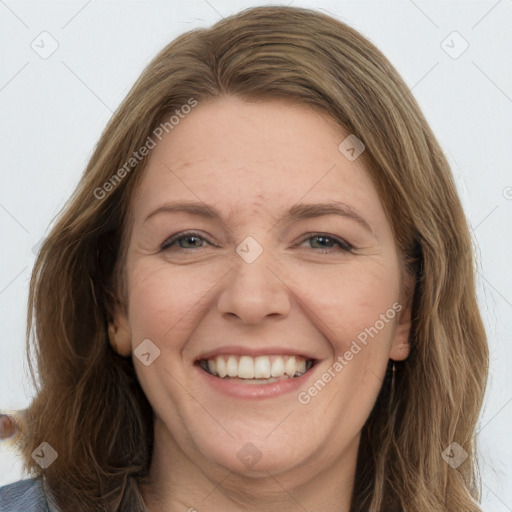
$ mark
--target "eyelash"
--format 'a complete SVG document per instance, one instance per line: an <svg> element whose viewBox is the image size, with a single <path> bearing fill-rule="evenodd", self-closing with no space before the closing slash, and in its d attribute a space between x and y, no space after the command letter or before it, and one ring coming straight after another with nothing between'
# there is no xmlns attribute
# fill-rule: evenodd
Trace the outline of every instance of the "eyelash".
<svg viewBox="0 0 512 512"><path fill-rule="evenodd" d="M321 233L309 233L307 238L303 239L300 243L301 244L307 240L318 238L325 238L336 243L343 252L351 252L355 248L344 240L329 234L319 232ZM173 235L162 244L161 249L163 251L170 249L174 244L180 240L193 237L203 240L209 243L211 243L197 232L189 231L191 232L184 232ZM328 254L336 251L328 248L314 250L317 252ZM200 249L203 247L190 248L178 248L178 250L189 250ZM214 244L210 244L212 245L217 246Z"/></svg>

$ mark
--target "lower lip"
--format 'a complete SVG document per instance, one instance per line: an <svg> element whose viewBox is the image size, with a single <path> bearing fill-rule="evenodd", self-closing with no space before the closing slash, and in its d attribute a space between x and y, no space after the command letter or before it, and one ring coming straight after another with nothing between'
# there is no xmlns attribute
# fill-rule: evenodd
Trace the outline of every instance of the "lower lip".
<svg viewBox="0 0 512 512"><path fill-rule="evenodd" d="M284 380L266 384L258 384L244 383L234 379L224 379L211 375L196 364L195 368L212 388L221 393L236 398L240 398L248 400L257 400L271 398L290 393L295 391L303 385L314 371L314 367L299 377L291 378Z"/></svg>

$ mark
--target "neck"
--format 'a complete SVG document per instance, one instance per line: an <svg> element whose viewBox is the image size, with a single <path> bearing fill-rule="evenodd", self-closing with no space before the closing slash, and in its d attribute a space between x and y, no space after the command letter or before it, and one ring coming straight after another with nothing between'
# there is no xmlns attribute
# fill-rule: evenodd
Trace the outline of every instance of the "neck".
<svg viewBox="0 0 512 512"><path fill-rule="evenodd" d="M357 458L358 438L341 457L327 465L320 458L306 462L299 467L277 473L261 471L257 477L250 477L232 472L207 460L195 459L187 456L165 429L162 424L155 421L155 445L148 482L140 487L148 512L276 512L295 512L299 510L322 510L322 512L349 512Z"/></svg>

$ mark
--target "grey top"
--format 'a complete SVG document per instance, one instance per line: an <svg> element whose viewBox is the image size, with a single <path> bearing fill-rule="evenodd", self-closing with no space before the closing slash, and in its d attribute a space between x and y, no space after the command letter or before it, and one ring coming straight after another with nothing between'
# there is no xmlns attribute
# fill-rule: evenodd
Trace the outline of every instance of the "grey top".
<svg viewBox="0 0 512 512"><path fill-rule="evenodd" d="M0 512L59 512L59 510L48 502L44 492L43 481L39 478L31 478L33 479L22 480L0 487Z"/></svg>

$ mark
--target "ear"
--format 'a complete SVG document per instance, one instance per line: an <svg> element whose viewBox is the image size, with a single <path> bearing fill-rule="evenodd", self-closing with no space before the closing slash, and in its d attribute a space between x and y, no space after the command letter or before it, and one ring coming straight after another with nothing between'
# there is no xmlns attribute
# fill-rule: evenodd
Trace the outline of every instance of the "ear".
<svg viewBox="0 0 512 512"><path fill-rule="evenodd" d="M127 357L131 355L131 332L129 326L128 320L125 314L118 311L116 311L115 317L109 324L108 333L111 346L118 354L124 357Z"/></svg>
<svg viewBox="0 0 512 512"><path fill-rule="evenodd" d="M405 292L403 293L402 302L397 303L397 311L398 309L398 304L401 306L398 315L393 341L389 355L389 358L395 361L400 361L404 360L409 356L410 350L410 344L409 340L412 321L411 319L412 313L412 305L415 287L415 281L414 277L408 274L406 277L405 287Z"/></svg>

